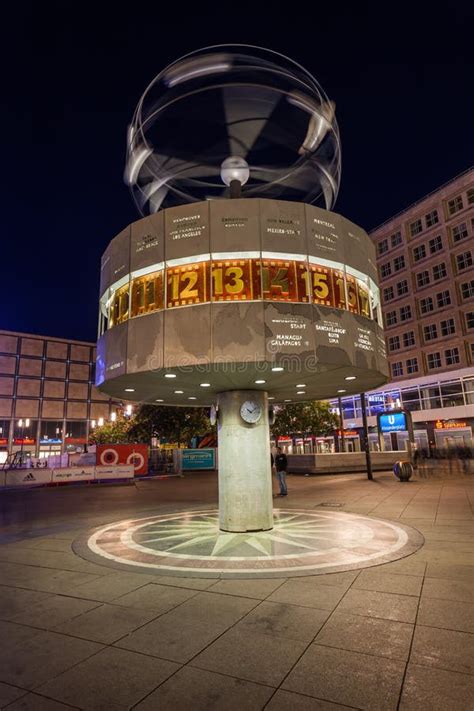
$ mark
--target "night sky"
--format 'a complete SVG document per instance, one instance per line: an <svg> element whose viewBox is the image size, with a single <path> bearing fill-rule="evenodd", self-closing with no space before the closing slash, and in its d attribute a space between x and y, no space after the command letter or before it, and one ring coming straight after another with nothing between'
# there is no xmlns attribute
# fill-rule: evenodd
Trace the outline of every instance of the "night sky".
<svg viewBox="0 0 474 711"><path fill-rule="evenodd" d="M342 144L342 184L335 210L369 230L473 164L473 131L474 121L472 32L474 12L463 2L445 4L443 12L436 11L433 3L413 2L411 6L353 3L353 10L341 10L345 3L287 3L285 12L276 9L282 3L256 2L187 3L195 12L178 2L54 2L34 3L34 13L22 4L21 43L13 38L8 72L13 84L12 97L2 99L6 161L3 166L2 281L3 293L0 328L88 340L95 340L100 256L111 238L138 215L123 179L126 127L145 85L166 65L186 52L211 44L236 42L262 45L291 56L315 75L335 103Z"/></svg>

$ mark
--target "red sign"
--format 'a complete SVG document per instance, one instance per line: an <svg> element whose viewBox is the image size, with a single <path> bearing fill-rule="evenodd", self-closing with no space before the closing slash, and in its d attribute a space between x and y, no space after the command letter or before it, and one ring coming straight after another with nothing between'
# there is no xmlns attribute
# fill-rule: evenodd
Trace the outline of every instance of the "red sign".
<svg viewBox="0 0 474 711"><path fill-rule="evenodd" d="M0 438L0 446L7 446L8 444L8 438Z"/></svg>
<svg viewBox="0 0 474 711"><path fill-rule="evenodd" d="M79 445L86 444L87 442L87 438L82 438L66 437L65 439L65 443L71 445Z"/></svg>
<svg viewBox="0 0 474 711"><path fill-rule="evenodd" d="M96 454L96 465L111 466L121 464L134 464L135 475L140 474L146 474L148 470L148 446L145 444L108 444L104 445L97 445Z"/></svg>

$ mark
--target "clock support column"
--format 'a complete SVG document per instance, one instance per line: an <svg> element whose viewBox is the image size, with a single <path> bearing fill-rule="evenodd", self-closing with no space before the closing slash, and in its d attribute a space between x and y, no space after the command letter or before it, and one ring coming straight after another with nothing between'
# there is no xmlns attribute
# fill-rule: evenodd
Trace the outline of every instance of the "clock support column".
<svg viewBox="0 0 474 711"><path fill-rule="evenodd" d="M219 526L222 531L239 532L269 530L273 528L273 514L268 397L266 392L256 391L231 391L218 394L218 457L219 479ZM261 416L255 424L246 423L241 415L241 407L247 401L252 402L251 408L257 406L261 409Z"/></svg>

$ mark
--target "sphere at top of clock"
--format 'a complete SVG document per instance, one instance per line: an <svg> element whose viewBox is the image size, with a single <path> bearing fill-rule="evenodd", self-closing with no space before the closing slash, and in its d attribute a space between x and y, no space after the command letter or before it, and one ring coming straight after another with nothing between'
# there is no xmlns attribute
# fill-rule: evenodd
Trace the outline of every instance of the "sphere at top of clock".
<svg viewBox="0 0 474 711"><path fill-rule="evenodd" d="M341 164L339 135L334 106L314 77L296 62L276 52L254 46L238 45L219 45L198 50L178 59L163 70L150 82L139 101L128 131L125 179L141 214L153 213L161 208L228 196L229 192L222 179L221 165L231 157L244 159L250 171L243 192L244 197L263 197L305 201L330 209L338 194Z"/></svg>

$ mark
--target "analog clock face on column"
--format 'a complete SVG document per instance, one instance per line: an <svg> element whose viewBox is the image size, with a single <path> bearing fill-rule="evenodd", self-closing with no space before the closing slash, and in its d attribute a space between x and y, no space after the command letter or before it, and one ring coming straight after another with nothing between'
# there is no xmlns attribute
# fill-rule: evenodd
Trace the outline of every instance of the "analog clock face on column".
<svg viewBox="0 0 474 711"><path fill-rule="evenodd" d="M262 415L262 410L261 406L257 403L250 400L246 400L242 405L240 409L240 413L243 420L249 424L253 424L257 423L260 419Z"/></svg>

